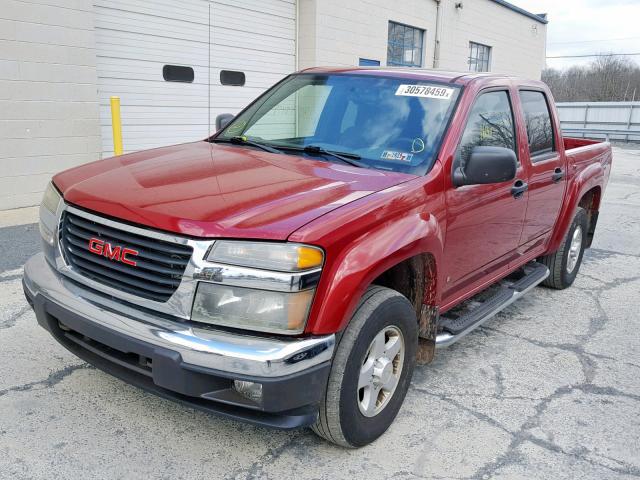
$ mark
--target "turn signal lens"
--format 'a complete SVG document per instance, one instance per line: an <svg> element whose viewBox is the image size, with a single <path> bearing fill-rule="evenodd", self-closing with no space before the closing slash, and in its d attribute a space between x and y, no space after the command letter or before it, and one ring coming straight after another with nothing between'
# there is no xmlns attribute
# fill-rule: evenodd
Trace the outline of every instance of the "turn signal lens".
<svg viewBox="0 0 640 480"><path fill-rule="evenodd" d="M50 246L54 246L56 228L58 219L56 215L59 206L63 199L51 182L49 183L44 193L39 212L40 215L39 228L41 235L46 244Z"/></svg>
<svg viewBox="0 0 640 480"><path fill-rule="evenodd" d="M49 183L44 193L43 198L40 206L55 215L59 204L62 198L52 183Z"/></svg>
<svg viewBox="0 0 640 480"><path fill-rule="evenodd" d="M323 255L322 251L312 247L300 246L298 249L298 253L297 266L299 270L303 270L322 266L323 259Z"/></svg>
<svg viewBox="0 0 640 480"><path fill-rule="evenodd" d="M293 243L255 242L239 241L216 241L209 255L207 260L224 264L242 266L275 271L293 272L322 267L324 255L320 248Z"/></svg>

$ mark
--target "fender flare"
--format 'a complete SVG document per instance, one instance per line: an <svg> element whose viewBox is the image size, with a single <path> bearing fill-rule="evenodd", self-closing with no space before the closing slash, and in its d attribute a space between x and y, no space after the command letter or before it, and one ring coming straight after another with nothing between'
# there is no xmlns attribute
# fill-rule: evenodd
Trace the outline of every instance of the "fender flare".
<svg viewBox="0 0 640 480"><path fill-rule="evenodd" d="M323 273L322 286L318 291L310 317L309 332L316 334L322 334L344 330L351 318L360 299L368 287L376 278L389 269L412 257L425 254L432 256L436 271L436 283L440 282L439 276L441 271L438 267L442 256L444 233L436 217L413 210L406 215L391 222L384 222L351 241L346 247L342 248L338 255Z"/></svg>
<svg viewBox="0 0 640 480"><path fill-rule="evenodd" d="M563 207L556 222L556 226L547 248L547 254L555 252L558 250L570 227L580 202L580 201L586 193L595 187L602 187L604 180L604 169L600 163L594 163L588 166L572 179L569 180L569 186L564 198ZM577 168L573 164L570 168Z"/></svg>

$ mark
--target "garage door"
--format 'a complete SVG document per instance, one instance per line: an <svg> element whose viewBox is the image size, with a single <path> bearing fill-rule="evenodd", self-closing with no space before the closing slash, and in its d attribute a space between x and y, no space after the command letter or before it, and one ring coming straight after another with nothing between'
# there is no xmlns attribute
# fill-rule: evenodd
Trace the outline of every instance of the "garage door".
<svg viewBox="0 0 640 480"><path fill-rule="evenodd" d="M97 64L103 149L104 157L113 153L109 97L115 95L121 98L124 150L133 151L205 138L218 113L236 113L271 85L295 69L295 0L239 0L235 1L179 0L100 0L95 3ZM220 83L221 70L243 71L247 79L244 86L225 86ZM193 69L192 82L166 81L163 72L166 65L188 67L177 72L188 74Z"/></svg>

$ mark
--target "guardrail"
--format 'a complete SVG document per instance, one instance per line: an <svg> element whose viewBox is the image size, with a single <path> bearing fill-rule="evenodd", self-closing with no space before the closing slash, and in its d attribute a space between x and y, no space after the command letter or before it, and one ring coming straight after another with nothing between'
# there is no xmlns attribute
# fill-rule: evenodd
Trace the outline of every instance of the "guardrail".
<svg viewBox="0 0 640 480"><path fill-rule="evenodd" d="M563 135L570 136L579 136L582 138L603 138L609 141L614 137L625 137L625 141L629 142L630 141L640 141L640 131L624 130L593 129L578 129L562 128ZM630 140L630 137L638 137L637 140L632 139Z"/></svg>
<svg viewBox="0 0 640 480"><path fill-rule="evenodd" d="M557 104L561 127L566 135L597 138L604 138L608 140L616 140L640 142L640 102L567 102Z"/></svg>

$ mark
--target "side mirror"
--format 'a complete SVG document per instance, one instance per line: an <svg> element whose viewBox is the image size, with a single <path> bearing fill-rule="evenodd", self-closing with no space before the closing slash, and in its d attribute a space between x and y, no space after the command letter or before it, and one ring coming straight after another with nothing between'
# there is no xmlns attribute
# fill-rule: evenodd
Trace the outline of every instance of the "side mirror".
<svg viewBox="0 0 640 480"><path fill-rule="evenodd" d="M464 167L458 167L453 173L452 179L455 186L501 183L515 178L517 169L517 158L514 151L505 147L485 146L475 146Z"/></svg>
<svg viewBox="0 0 640 480"><path fill-rule="evenodd" d="M219 114L216 118L216 131L220 130L226 126L234 119L234 115L229 113L222 113L224 114Z"/></svg>

